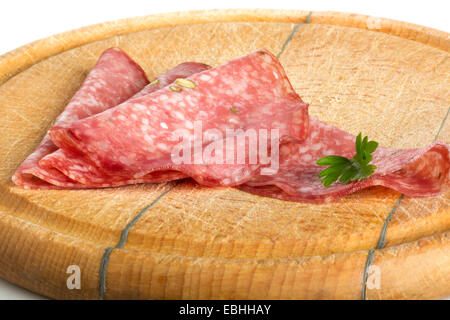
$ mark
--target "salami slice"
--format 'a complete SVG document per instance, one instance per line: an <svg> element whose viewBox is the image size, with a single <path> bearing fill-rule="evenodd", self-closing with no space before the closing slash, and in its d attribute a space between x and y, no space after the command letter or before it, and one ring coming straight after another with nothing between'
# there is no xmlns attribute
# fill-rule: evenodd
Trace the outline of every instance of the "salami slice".
<svg viewBox="0 0 450 320"><path fill-rule="evenodd" d="M170 170L164 170L153 172L138 179L107 173L100 170L87 158L77 153L71 153L67 156L68 151L58 150L53 153L48 155L39 161L40 168L46 171L51 171L57 169L59 173L66 177L69 177L73 181L70 186L64 180L52 178L51 182L48 177L46 179L54 185L62 188L66 187L73 188L89 188L112 187L130 184L143 183L156 183L184 178L187 176L181 172ZM176 66L164 74L156 77L153 81L144 88L128 100L130 100L142 97L160 89L172 83L177 79L182 79L210 68L208 65L196 62L186 62Z"/></svg>
<svg viewBox="0 0 450 320"><path fill-rule="evenodd" d="M84 163L78 163L78 180L83 179L83 171L91 167L106 175L120 176L125 183L162 171L177 171L192 177L203 184L227 186L240 184L250 179L258 165L238 164L209 164L199 161L177 163L172 160L173 151L180 145L180 133L183 137L183 141L192 141L194 146L198 143L202 150L226 136L228 131L267 130L277 129L280 142L292 139L304 140L308 131L308 119L307 106L295 92L278 60L270 53L264 50L258 51L215 68L195 74L184 80L147 95L135 98L95 116L71 123L54 126L50 131L51 138L63 151L60 156L58 168L67 167L63 162L70 162L71 154L80 154ZM203 132L212 132L222 137L203 140ZM202 125L200 137L196 134L196 124Z"/></svg>
<svg viewBox="0 0 450 320"><path fill-rule="evenodd" d="M118 48L110 48L103 53L92 70L90 72L79 89L56 120L54 124L76 121L101 112L126 100L141 90L148 82L145 72L128 55ZM42 179L46 177L56 179L65 183L72 188L74 182L56 170L45 171L40 169L38 165L38 161L47 155L57 150L57 146L53 144L48 133L34 152L28 156L15 173L12 178L14 183L25 188L40 188L51 187L51 184Z"/></svg>
<svg viewBox="0 0 450 320"><path fill-rule="evenodd" d="M190 177L205 186L239 186L241 190L260 195L293 201L316 203L328 202L361 189L377 185L388 187L410 196L427 196L436 195L448 188L450 180L450 150L448 145L438 142L423 148L401 150L381 147L374 152L372 163L378 167L370 178L344 185L338 182L328 187L323 186L317 174L325 168L316 164L317 160L328 155L339 155L351 159L355 153L355 136L308 116L308 106L294 91L280 63L272 54L264 50L259 50L213 69L201 63L184 63L157 78L149 84L141 68L119 49L109 49L103 55L36 151L24 162L13 177L15 183L26 188L92 188L111 187L137 183L162 182ZM276 156L268 161L268 154Z"/></svg>
<svg viewBox="0 0 450 320"><path fill-rule="evenodd" d="M328 155L340 155L351 159L355 153L355 141L356 137L335 127L311 118L309 137L301 143L291 143L281 146L280 153L280 167L278 172L271 176L254 176L251 181L241 187L242 190L255 194L294 201L317 203L328 202L367 187L379 185L391 188L410 196L430 196L439 194L449 183L450 157L448 145L438 142L424 148L400 150L380 147L374 152L372 163L377 166L376 172L368 179L347 184L336 183L326 188L321 184L318 174L325 168L316 164L317 160Z"/></svg>
<svg viewBox="0 0 450 320"><path fill-rule="evenodd" d="M209 68L207 65L194 62L180 64L165 74L157 77L150 85L142 68L131 59L128 55L118 48L110 48L104 52L79 89L57 119L55 124L67 123L88 117L120 104L131 97L139 97L160 89L180 77L186 77ZM44 166L40 166L39 162L45 159L57 158L61 151L53 143L47 133L39 146L21 165L12 177L13 182L17 185L29 189L64 188L85 188L88 187L71 178L61 170L49 165L44 162ZM166 180L168 173L161 172L153 177L154 181ZM75 167L78 159L75 155L67 165ZM172 173L171 178L181 177L181 173Z"/></svg>

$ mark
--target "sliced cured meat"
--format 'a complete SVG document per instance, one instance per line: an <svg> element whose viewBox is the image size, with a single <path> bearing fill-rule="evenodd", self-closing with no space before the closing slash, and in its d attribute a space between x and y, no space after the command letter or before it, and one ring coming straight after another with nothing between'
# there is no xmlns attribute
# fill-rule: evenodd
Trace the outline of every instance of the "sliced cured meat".
<svg viewBox="0 0 450 320"><path fill-rule="evenodd" d="M400 150L380 147L374 152L372 163L378 167L375 172L370 178L357 182L353 182L346 185L338 182L326 188L320 181L317 174L325 168L316 164L317 160L328 155L338 155L350 158L355 154L355 141L356 137L333 126L324 123L316 119L310 118L310 132L308 138L300 143L289 143L280 147L280 169L275 175L255 176L245 185L241 186L242 190L255 194L294 201L317 203L327 202L364 188L379 185L391 188L410 196L430 196L439 194L449 183L450 157L448 145L438 142L424 148Z"/></svg>
<svg viewBox="0 0 450 320"><path fill-rule="evenodd" d="M55 125L79 120L104 111L119 104L132 97L139 97L158 90L179 78L183 78L211 67L201 63L191 62L180 64L163 75L159 76L150 85L142 68L133 61L128 55L118 48L110 48L104 52L79 89L55 122ZM61 188L78 188L95 187L99 185L93 184L91 186L82 185L77 181L70 178L65 168L58 169L45 163L41 167L38 163L44 159L58 158L60 151L47 134L37 148L21 165L12 177L13 182L17 185L30 189ZM168 180L170 173L170 179L182 177L180 173L161 172L152 176L152 181L156 182ZM76 168L78 160L75 154L65 165L69 167ZM105 184L110 177L104 176L101 185ZM115 186L115 182L111 180L110 186Z"/></svg>
<svg viewBox="0 0 450 320"><path fill-rule="evenodd" d="M88 158L84 157L80 154L72 153L68 156L62 150L58 150L41 159L39 162L40 171L48 172L52 172L51 176L41 177L57 187L82 188L87 188L110 187L140 183L155 183L179 179L187 177L183 173L171 170L165 170L153 172L138 179L105 173L98 169ZM178 65L162 75L157 76L153 81L128 100L142 97L160 89L172 83L177 79L181 78L185 78L210 68L208 65L196 62L187 62ZM68 177L71 181L65 181Z"/></svg>
<svg viewBox="0 0 450 320"><path fill-rule="evenodd" d="M45 171L57 170L62 175L70 178L74 182L70 185L58 179L46 180L54 185L61 188L68 187L72 189L77 188L93 188L114 187L131 184L146 183L157 183L186 178L187 176L179 171L167 170L156 171L139 178L129 178L118 175L112 175L101 171L88 159L79 154L72 153L60 149L45 157L39 161L39 167Z"/></svg>
<svg viewBox="0 0 450 320"><path fill-rule="evenodd" d="M89 73L80 88L72 98L64 110L55 121L56 125L66 122L70 122L85 118L103 111L120 103L126 100L141 90L148 84L148 80L142 68L131 59L128 55L118 48L110 48L103 53L94 67ZM34 152L28 156L15 173L12 178L14 183L25 188L43 188L51 185L43 178L54 179L62 181L72 188L74 182L55 170L46 171L39 168L38 161L47 155L57 150L57 148L53 143L47 134Z"/></svg>
<svg viewBox="0 0 450 320"><path fill-rule="evenodd" d="M448 187L450 180L450 153L448 145L438 142L423 148L399 150L381 147L374 152L372 163L378 167L371 177L362 181L345 184L337 182L325 188L317 175L325 168L316 164L317 160L328 155L340 155L350 159L355 153L355 136L308 116L308 107L294 91L281 65L273 55L262 49L213 69L203 64L190 62L179 65L149 84L140 68L118 49L109 49L102 57L48 134L37 150L24 163L13 178L15 183L28 188L97 188L139 183L160 182L191 177L201 184L209 186L238 186L247 192L286 200L315 203L327 202L364 188L376 185L386 186L410 196L429 196L438 194ZM117 55L118 65L111 66L113 58L107 55Z"/></svg>
<svg viewBox="0 0 450 320"><path fill-rule="evenodd" d="M50 131L51 138L64 152L59 154L59 168L66 167L63 162L70 161L70 154L79 154L83 163L78 163L78 173L82 176L82 171L93 166L101 173L117 177L121 176L124 182L141 178L159 171L177 171L190 176L203 184L224 186L241 184L251 177L258 164L252 166L245 164L231 165L210 165L201 161L188 163L175 163L172 159L172 153L180 143L180 132L185 141L192 141L193 147L198 143L202 150L221 138L203 140L203 132L212 132L224 136L231 130L278 130L280 142L306 138L308 131L308 107L295 92L278 60L270 53L264 50L258 51L215 68L195 74L176 85L169 86L147 95L135 98L95 116L71 123L53 126ZM196 134L196 126L199 122L202 126L200 136Z"/></svg>

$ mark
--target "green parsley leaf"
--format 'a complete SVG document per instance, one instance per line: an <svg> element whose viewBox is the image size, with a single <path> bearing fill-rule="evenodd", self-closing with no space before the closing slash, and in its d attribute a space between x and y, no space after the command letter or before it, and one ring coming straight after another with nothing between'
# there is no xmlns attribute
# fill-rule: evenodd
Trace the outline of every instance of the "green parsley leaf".
<svg viewBox="0 0 450 320"><path fill-rule="evenodd" d="M361 181L371 176L375 172L376 166L368 163L374 158L371 154L378 148L378 142L374 141L369 141L367 135L363 138L360 132L356 138L355 145L356 153L354 157L350 159L340 156L334 155L330 155L322 158L317 161L317 165L327 165L329 167L320 172L318 176L320 178L324 178L320 181L327 187L338 181L344 184L347 184L352 181Z"/></svg>

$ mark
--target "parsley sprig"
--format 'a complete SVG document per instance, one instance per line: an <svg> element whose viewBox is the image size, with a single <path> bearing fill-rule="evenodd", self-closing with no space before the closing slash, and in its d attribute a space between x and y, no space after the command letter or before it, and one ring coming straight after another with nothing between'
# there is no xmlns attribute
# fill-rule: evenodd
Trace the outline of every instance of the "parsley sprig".
<svg viewBox="0 0 450 320"><path fill-rule="evenodd" d="M362 140L362 135L360 132L356 139L355 145L356 149L356 153L354 157L350 159L340 156L332 155L321 158L317 162L318 165L328 165L329 167L319 173L318 178L324 178L320 181L327 187L338 180L345 185L351 181L360 181L369 177L374 173L376 166L368 163L374 158L371 154L378 148L378 142L372 141L368 141L368 137L366 135Z"/></svg>

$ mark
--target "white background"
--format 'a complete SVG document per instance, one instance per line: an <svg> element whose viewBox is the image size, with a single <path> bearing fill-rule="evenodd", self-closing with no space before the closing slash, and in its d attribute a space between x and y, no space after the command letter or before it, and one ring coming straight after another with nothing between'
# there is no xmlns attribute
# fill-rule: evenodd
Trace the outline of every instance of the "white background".
<svg viewBox="0 0 450 320"><path fill-rule="evenodd" d="M32 41L65 31L96 23L123 18L157 13L193 10L228 8L273 8L321 11L339 11L365 14L416 23L449 32L450 28L450 0L373 0L369 1L361 0L325 0L227 0L223 1L205 0L83 0L71 1L41 0L33 1L16 0L12 1L3 1L0 11L0 55Z"/></svg>
<svg viewBox="0 0 450 320"><path fill-rule="evenodd" d="M228 0L224 1L204 0L89 0L68 1L44 0L32 1L16 0L14 1L3 1L0 11L0 55L32 41L58 33L88 25L117 19L159 13L192 10L238 8L267 8L292 9L318 11L339 11L365 14L410 22L450 32L450 0L422 0L418 1L408 0L374 0L368 1L358 0L311 0L307 1L295 0ZM8 283L0 279L0 299L35 299L39 296Z"/></svg>

